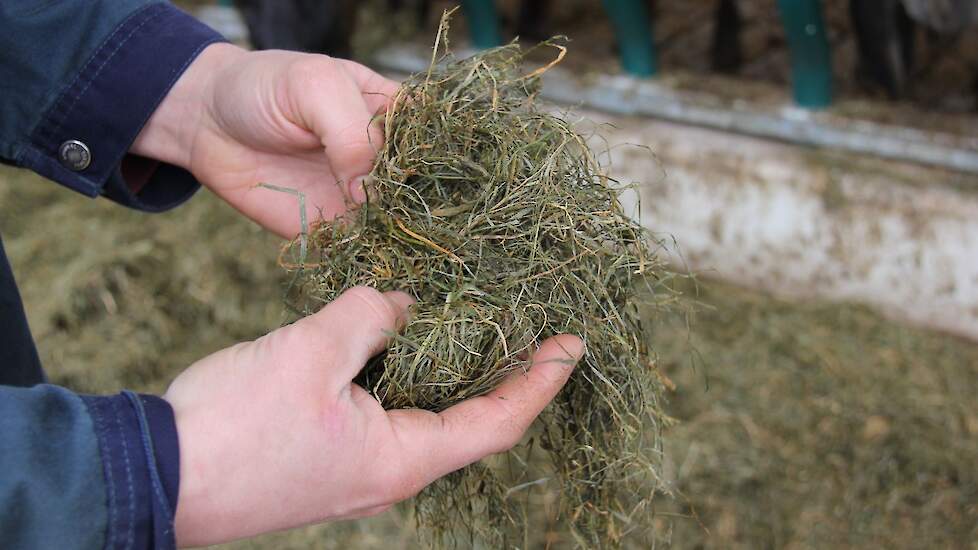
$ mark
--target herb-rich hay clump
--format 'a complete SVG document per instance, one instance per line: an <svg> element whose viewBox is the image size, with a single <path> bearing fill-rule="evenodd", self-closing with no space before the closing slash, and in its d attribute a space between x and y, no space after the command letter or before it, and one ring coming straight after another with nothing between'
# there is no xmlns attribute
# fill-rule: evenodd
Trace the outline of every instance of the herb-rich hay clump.
<svg viewBox="0 0 978 550"><path fill-rule="evenodd" d="M439 541L481 539L489 544L523 545L528 538L526 504L548 507L548 525L532 525L531 530L566 529L582 547L615 546L630 531L645 529L655 480L661 415L658 406L660 386L638 313L639 301L655 301L660 267L649 246L649 235L623 213L613 182L605 176L583 139L569 123L539 107L536 96L542 69L524 74L520 46L512 44L457 61L448 54L434 59L428 71L407 79L384 116L386 138L373 171L375 196L344 223L321 225L287 250L291 259L283 262L296 273L290 297L301 311L313 312L351 286L369 285L382 290L405 290L419 299L411 319L387 352L367 365L359 381L387 408L414 407L437 411L492 389L505 377L528 367L527 358L541 339L564 332L582 336L588 351L563 391L541 417L529 443L504 458L469 467L432 485L415 501L418 520Z"/></svg>

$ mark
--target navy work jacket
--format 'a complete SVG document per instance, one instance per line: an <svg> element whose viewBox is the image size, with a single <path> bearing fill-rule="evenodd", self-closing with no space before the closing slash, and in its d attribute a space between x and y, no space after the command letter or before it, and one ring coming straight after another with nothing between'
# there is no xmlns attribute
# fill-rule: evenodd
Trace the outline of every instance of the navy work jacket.
<svg viewBox="0 0 978 550"><path fill-rule="evenodd" d="M62 185L92 197L104 196L124 205L146 211L162 211L185 201L199 186L192 176L179 168L127 154L132 142L172 85L205 46L223 40L217 33L168 3L150 0L0 0L0 161L29 169ZM125 392L111 396L86 396L46 383L9 265L0 242L0 549L138 549L175 547L173 521L179 486L179 449L173 411L162 398Z"/></svg>

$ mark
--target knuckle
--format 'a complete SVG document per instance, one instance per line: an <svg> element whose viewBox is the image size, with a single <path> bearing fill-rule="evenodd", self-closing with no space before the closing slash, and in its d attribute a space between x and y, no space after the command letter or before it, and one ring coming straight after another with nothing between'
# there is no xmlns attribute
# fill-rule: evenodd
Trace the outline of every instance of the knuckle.
<svg viewBox="0 0 978 550"><path fill-rule="evenodd" d="M279 357L286 356L301 360L305 360L319 366L334 365L346 360L349 355L349 343L335 335L329 320L330 312L325 309L283 327L272 333L276 335L274 356Z"/></svg>
<svg viewBox="0 0 978 550"><path fill-rule="evenodd" d="M378 493L382 496L378 499L388 505L392 505L416 496L425 487L424 474L417 468L413 468L398 462L396 466L388 465L377 479L379 483Z"/></svg>
<svg viewBox="0 0 978 550"><path fill-rule="evenodd" d="M348 172L359 174L367 173L372 166L375 152L367 133L360 125L350 125L334 132L334 142L326 146L327 154Z"/></svg>
<svg viewBox="0 0 978 550"><path fill-rule="evenodd" d="M498 403L497 407L500 412L497 431L498 436L497 440L497 444L493 450L494 453L500 453L508 451L517 445L521 440L528 426L522 417L518 413L507 406Z"/></svg>
<svg viewBox="0 0 978 550"><path fill-rule="evenodd" d="M335 157L343 157L347 162L372 163L376 150L382 142L382 135L377 135L370 123L370 118L364 112L361 116L351 115L349 120L344 124L334 129L328 152Z"/></svg>
<svg viewBox="0 0 978 550"><path fill-rule="evenodd" d="M365 286L358 286L350 289L345 293L349 300L358 304L362 310L370 316L363 321L381 326L385 330L391 327L396 319L397 313L394 307L381 292L374 288Z"/></svg>
<svg viewBox="0 0 978 550"><path fill-rule="evenodd" d="M320 311L299 320L292 324L281 328L274 332L278 344L285 349L304 349L310 342L314 342L324 336L329 334L328 328L325 324L326 312Z"/></svg>
<svg viewBox="0 0 978 550"><path fill-rule="evenodd" d="M319 54L301 54L288 66L289 74L292 79L303 84L307 84L327 79L337 70L336 64L336 60L328 56Z"/></svg>
<svg viewBox="0 0 978 550"><path fill-rule="evenodd" d="M373 165L376 154L375 149L363 128L357 125L333 132L331 139L324 142L327 157L341 167L337 172L337 176L344 180L369 173Z"/></svg>
<svg viewBox="0 0 978 550"><path fill-rule="evenodd" d="M542 371L537 374L537 379L532 382L531 386L535 394L551 396L555 395L559 390L565 384L570 373L569 369L565 369L564 365L556 365L557 368L538 369Z"/></svg>

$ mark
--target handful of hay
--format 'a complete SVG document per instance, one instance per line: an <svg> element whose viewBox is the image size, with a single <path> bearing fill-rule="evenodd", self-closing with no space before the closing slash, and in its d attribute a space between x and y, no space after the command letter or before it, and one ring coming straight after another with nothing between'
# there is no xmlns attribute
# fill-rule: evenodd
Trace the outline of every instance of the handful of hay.
<svg viewBox="0 0 978 550"><path fill-rule="evenodd" d="M527 368L527 356L543 338L564 332L582 336L588 351L565 388L541 417L529 442L504 458L468 467L430 486L416 501L417 520L438 541L481 540L495 548L529 542L527 503L547 501L548 524L570 532L581 547L616 546L629 531L647 528L645 509L654 491L661 418L658 402L661 388L639 316L639 301L654 301L660 266L649 246L649 235L623 213L616 189L573 126L536 105L539 77L548 67L524 74L522 50L514 43L457 61L447 51L445 18L428 71L411 77L402 85L385 115L386 140L372 172L377 194L344 223L320 225L285 251L294 261L282 261L296 274L289 298L300 311L313 312L355 284L410 292L419 300L410 321L386 353L369 363L358 381L387 408L413 407L440 411L464 399L488 392L509 374ZM541 448L550 459L545 466L526 458Z"/></svg>

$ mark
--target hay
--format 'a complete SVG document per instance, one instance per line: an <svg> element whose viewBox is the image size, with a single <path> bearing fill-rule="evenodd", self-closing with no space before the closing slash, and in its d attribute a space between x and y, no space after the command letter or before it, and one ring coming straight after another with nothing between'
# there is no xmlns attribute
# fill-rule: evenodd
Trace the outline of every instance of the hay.
<svg viewBox="0 0 978 550"><path fill-rule="evenodd" d="M666 439L664 474L676 492L688 498L662 499L658 504L659 517L685 517L671 522L673 548L768 548L856 548L867 549L972 548L978 537L978 467L978 345L943 334L900 325L861 305L818 302L787 302L713 280L699 286L699 299L711 306L695 314L694 344L703 362L691 369L682 324L666 319L654 326L660 367L678 387L669 394L669 412L681 420Z"/></svg>
<svg viewBox="0 0 978 550"><path fill-rule="evenodd" d="M662 416L659 406L660 385L639 313L640 302L665 300L664 272L651 248L649 235L623 212L617 198L621 190L602 171L581 135L566 121L539 107L536 96L543 68L524 73L521 48L515 43L457 61L448 52L445 14L428 71L409 78L394 97L384 119L387 138L372 172L376 196L342 223L323 224L285 249L282 261L296 276L289 301L303 313L314 312L351 286L369 285L382 290L404 289L419 299L411 320L386 353L368 364L358 381L387 408L416 407L438 412L464 399L486 393L509 374L528 368L527 357L541 339L564 332L583 337L588 351L566 387L543 416L532 439L506 461L472 466L432 486L416 501L419 521L437 541L482 540L491 545L511 544L525 533L524 509L535 486L557 484L560 494L555 520L566 524L582 547L616 546L627 532L646 528L650 486L645 477L654 476ZM538 446L550 456L549 474L533 478L524 456ZM566 49L549 41L560 53L552 65L561 59Z"/></svg>

